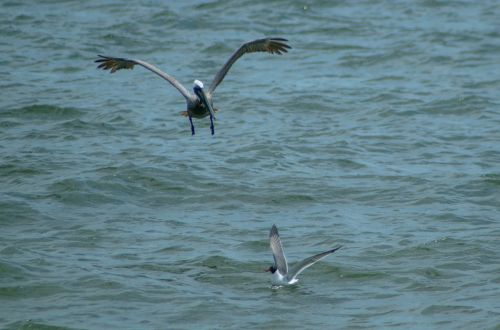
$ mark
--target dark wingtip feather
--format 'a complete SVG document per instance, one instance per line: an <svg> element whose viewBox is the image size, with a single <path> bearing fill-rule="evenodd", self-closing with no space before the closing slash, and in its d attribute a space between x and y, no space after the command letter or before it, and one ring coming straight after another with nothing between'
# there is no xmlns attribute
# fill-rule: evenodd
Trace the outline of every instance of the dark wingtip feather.
<svg viewBox="0 0 500 330"><path fill-rule="evenodd" d="M97 63L103 62L107 60L108 59L109 59L108 57L98 54L97 56L101 58L95 60L94 62Z"/></svg>
<svg viewBox="0 0 500 330"><path fill-rule="evenodd" d="M270 38L268 39L277 43L286 48L290 49L293 48L286 43L290 40L283 38Z"/></svg>
<svg viewBox="0 0 500 330"><path fill-rule="evenodd" d="M276 49L273 49L271 52L275 54L281 55L288 52L288 49L292 49L290 48L292 47L285 43L286 39L282 38L270 38L269 40L273 42Z"/></svg>
<svg viewBox="0 0 500 330"><path fill-rule="evenodd" d="M340 245L336 247L329 251L327 252L332 253L338 250L344 246Z"/></svg>
<svg viewBox="0 0 500 330"><path fill-rule="evenodd" d="M288 40L284 38L278 37L271 37L273 38L269 38L269 39L277 41L281 41L288 42Z"/></svg>

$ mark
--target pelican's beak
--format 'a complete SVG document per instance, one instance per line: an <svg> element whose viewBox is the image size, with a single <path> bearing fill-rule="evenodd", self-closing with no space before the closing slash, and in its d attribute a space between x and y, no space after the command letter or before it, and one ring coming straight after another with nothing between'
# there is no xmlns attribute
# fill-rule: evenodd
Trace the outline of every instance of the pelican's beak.
<svg viewBox="0 0 500 330"><path fill-rule="evenodd" d="M199 97L200 95L201 100L205 106L209 111L211 116L215 119L215 112L212 106L208 101L208 97L207 97L204 89L202 88L200 88L200 92Z"/></svg>
<svg viewBox="0 0 500 330"><path fill-rule="evenodd" d="M194 90L195 94L199 97L200 101L202 102L206 109L208 109L210 116L210 126L211 134L214 135L214 125L213 121L215 118L215 112L212 106L209 101L204 89L203 88L203 84L201 81L195 80L194 84L195 84Z"/></svg>
<svg viewBox="0 0 500 330"><path fill-rule="evenodd" d="M200 88L199 91L199 96L201 100L205 106L209 111L210 115L210 125L211 135L214 135L214 125L213 121L215 120L215 112L213 108L208 100L207 96L203 88Z"/></svg>

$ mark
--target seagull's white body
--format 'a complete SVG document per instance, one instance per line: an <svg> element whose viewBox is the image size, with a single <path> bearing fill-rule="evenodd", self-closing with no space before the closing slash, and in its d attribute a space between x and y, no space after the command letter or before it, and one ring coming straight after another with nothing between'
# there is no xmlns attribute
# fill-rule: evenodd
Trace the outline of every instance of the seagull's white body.
<svg viewBox="0 0 500 330"><path fill-rule="evenodd" d="M325 252L320 253L303 260L296 265L289 272L288 264L283 249L277 228L274 224L271 229L269 237L270 239L270 246L273 254L274 264L266 270L272 273L272 283L275 285L291 285L298 282L297 276L304 270L320 260L341 248L340 246Z"/></svg>
<svg viewBox="0 0 500 330"><path fill-rule="evenodd" d="M297 277L290 280L289 281L286 275L281 274L279 270L277 270L273 273L272 274L272 283L275 285L290 285L294 284L298 282L298 281Z"/></svg>

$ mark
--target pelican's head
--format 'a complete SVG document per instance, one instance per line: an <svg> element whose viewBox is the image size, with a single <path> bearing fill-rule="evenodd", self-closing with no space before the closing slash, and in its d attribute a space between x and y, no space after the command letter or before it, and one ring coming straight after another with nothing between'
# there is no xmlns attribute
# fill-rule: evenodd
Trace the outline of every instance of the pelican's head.
<svg viewBox="0 0 500 330"><path fill-rule="evenodd" d="M203 89L204 87L203 83L199 80L195 80L194 83L194 90L199 89Z"/></svg>
<svg viewBox="0 0 500 330"><path fill-rule="evenodd" d="M199 80L195 80L193 90L195 94L209 112L212 118L215 118L215 113L211 104L209 101L204 89L204 84L200 81Z"/></svg>
<svg viewBox="0 0 500 330"><path fill-rule="evenodd" d="M202 101L203 101L203 99L202 95L205 95L206 97L204 90L204 84L199 80L195 80L193 86L193 90L196 96Z"/></svg>

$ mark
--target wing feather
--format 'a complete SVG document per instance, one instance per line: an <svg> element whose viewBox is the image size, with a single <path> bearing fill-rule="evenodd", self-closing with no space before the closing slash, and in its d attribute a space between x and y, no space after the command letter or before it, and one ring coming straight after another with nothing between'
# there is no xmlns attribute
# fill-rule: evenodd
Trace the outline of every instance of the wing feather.
<svg viewBox="0 0 500 330"><path fill-rule="evenodd" d="M124 69L133 69L135 65L139 65L147 69L156 74L167 81L175 87L187 100L193 98L186 88L174 78L156 67L144 61L115 57L111 57L99 55L100 59L95 60L95 63L99 63L97 68L105 70L110 70L110 73L113 73L119 70Z"/></svg>
<svg viewBox="0 0 500 330"><path fill-rule="evenodd" d="M237 49L219 71L214 78L210 86L208 91L212 94L216 88L222 81L227 73L235 62L242 56L247 53L258 52L268 52L268 53L281 55L288 52L291 48L286 42L289 40L282 38L265 38L251 41L244 44Z"/></svg>
<svg viewBox="0 0 500 330"><path fill-rule="evenodd" d="M294 279L303 271L317 262L341 248L343 246L339 246L331 250L317 254L311 257L305 259L300 262L296 265L295 265L291 271L289 276L290 280Z"/></svg>
<svg viewBox="0 0 500 330"><path fill-rule="evenodd" d="M288 272L288 267L286 259L277 228L273 223L269 236L270 240L270 246L273 253L274 260L275 262L275 266L282 275L286 275Z"/></svg>

